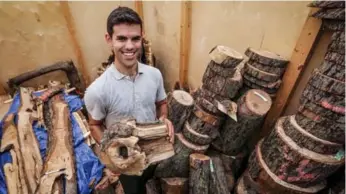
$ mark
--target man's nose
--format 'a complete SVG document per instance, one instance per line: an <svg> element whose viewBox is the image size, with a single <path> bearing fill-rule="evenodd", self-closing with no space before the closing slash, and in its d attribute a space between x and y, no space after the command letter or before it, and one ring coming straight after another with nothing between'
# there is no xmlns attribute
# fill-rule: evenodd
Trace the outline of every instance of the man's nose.
<svg viewBox="0 0 346 194"><path fill-rule="evenodd" d="M132 40L127 40L129 41L126 41L125 49L130 50L134 48L134 44Z"/></svg>

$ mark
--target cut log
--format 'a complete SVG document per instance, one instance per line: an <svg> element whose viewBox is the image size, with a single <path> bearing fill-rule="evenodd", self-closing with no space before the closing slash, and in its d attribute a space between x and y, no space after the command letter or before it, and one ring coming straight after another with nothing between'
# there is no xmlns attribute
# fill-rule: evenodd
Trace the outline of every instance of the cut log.
<svg viewBox="0 0 346 194"><path fill-rule="evenodd" d="M220 136L216 138L213 142L213 146L221 148L222 153L229 155L236 155L239 153L254 131L259 128L265 116L269 110L271 106L272 102L270 96L264 92L260 90L250 90L239 99L237 105L238 105L237 116L238 121L228 118L223 126L220 131Z"/></svg>
<svg viewBox="0 0 346 194"><path fill-rule="evenodd" d="M325 56L324 60L329 61L336 65L345 66L345 55L337 53L338 52L328 51L327 52Z"/></svg>
<svg viewBox="0 0 346 194"><path fill-rule="evenodd" d="M314 114L314 113L307 109L302 109L304 110L299 110L295 117L297 124L304 129L309 133L320 139L322 139L328 141L337 143L344 144L345 140L345 124L341 123L337 123L332 120L326 119L318 115Z"/></svg>
<svg viewBox="0 0 346 194"><path fill-rule="evenodd" d="M59 184L60 188L55 188L62 191L66 190L66 193L70 193L72 194L77 193L77 185L74 155L73 146L73 140L69 111L67 103L64 102L62 94L58 94L48 101L44 106L49 106L51 114L48 115L50 118L44 120L51 120L51 123L45 125L49 128L48 133L49 139L46 159L43 167L42 174L40 181L40 184L38 188L38 193L45 193L50 194L56 181L61 175L65 176L64 184ZM47 115L48 114L44 114L46 118ZM48 110L45 107L44 110ZM65 186L64 190L62 187Z"/></svg>
<svg viewBox="0 0 346 194"><path fill-rule="evenodd" d="M243 61L243 56L238 52L233 49L222 45L217 45L219 46L215 46L209 53L209 57L216 63L224 67L233 68L235 68L239 63Z"/></svg>
<svg viewBox="0 0 346 194"><path fill-rule="evenodd" d="M281 76L283 75L286 69L285 67L279 67L266 65L262 64L250 59L250 60L246 62L248 63L252 66L262 71L275 74Z"/></svg>
<svg viewBox="0 0 346 194"><path fill-rule="evenodd" d="M174 149L176 154L172 157L159 163L155 171L155 176L160 178L175 177L182 177L187 178L189 175L189 155L192 153L205 153L209 146L208 145L202 146L195 145L187 141L182 134L178 133L176 135L175 145L174 143Z"/></svg>
<svg viewBox="0 0 346 194"><path fill-rule="evenodd" d="M278 90L279 89L271 89L260 86L257 84L250 81L246 79L243 79L244 85L252 89L257 89L262 90L269 94L272 98L273 95L275 97Z"/></svg>
<svg viewBox="0 0 346 194"><path fill-rule="evenodd" d="M334 94L342 96L345 96L345 82L334 79L324 75L316 69L315 70L309 80L308 83L314 87L319 89L320 90Z"/></svg>
<svg viewBox="0 0 346 194"><path fill-rule="evenodd" d="M218 194L227 194L229 193L227 181L223 164L220 158L216 156L211 156L210 174L209 189L209 193L213 193L214 192Z"/></svg>
<svg viewBox="0 0 346 194"><path fill-rule="evenodd" d="M262 188L261 185L260 185L253 180L249 174L248 170L246 170L243 174L242 178L244 182L244 185L247 191L250 193L266 194L269 193L269 192Z"/></svg>
<svg viewBox="0 0 346 194"><path fill-rule="evenodd" d="M225 99L233 98L237 93L239 89L242 85L242 78L241 74L239 70L235 71L234 75L226 77L220 76L218 73L214 72L208 65L208 67L203 76L202 81L203 85L202 87L220 96Z"/></svg>
<svg viewBox="0 0 346 194"><path fill-rule="evenodd" d="M256 68L248 63L247 62L244 66L244 70L243 68L244 73L248 73L247 74L264 81L273 82L274 82L280 79L280 75L263 71L257 68Z"/></svg>
<svg viewBox="0 0 346 194"><path fill-rule="evenodd" d="M334 31L344 31L345 29L345 22L342 20L325 19L322 20L322 25L323 29L331 30Z"/></svg>
<svg viewBox="0 0 346 194"><path fill-rule="evenodd" d="M214 115L221 116L225 116L224 113L219 110L216 105L215 105L211 102L202 97L197 97L196 102L197 105L207 112L210 113Z"/></svg>
<svg viewBox="0 0 346 194"><path fill-rule="evenodd" d="M146 184L146 193L149 194L160 194L162 193L161 188L160 181L156 179L153 178L153 179L148 180Z"/></svg>
<svg viewBox="0 0 346 194"><path fill-rule="evenodd" d="M195 153L197 154L191 154L189 158L190 160L190 165L189 186L189 194L208 194L210 174L211 171L210 166L211 159L207 156L202 154Z"/></svg>
<svg viewBox="0 0 346 194"><path fill-rule="evenodd" d="M312 16L313 17L324 19L328 19L343 20L345 19L345 9L344 7L342 8L337 8L325 9L321 9L314 13Z"/></svg>
<svg viewBox="0 0 346 194"><path fill-rule="evenodd" d="M184 126L182 134L183 134L186 139L190 142L194 144L201 145L206 145L210 144L212 140L208 135L202 134L201 134L197 132L193 129L191 127L188 121L186 121Z"/></svg>
<svg viewBox="0 0 346 194"><path fill-rule="evenodd" d="M137 137L141 140L150 140L168 136L168 130L166 124L162 122L156 122L152 123L136 123L136 124L133 130L132 135Z"/></svg>
<svg viewBox="0 0 346 194"><path fill-rule="evenodd" d="M282 180L286 182L297 186L306 188L314 185L322 181L334 172L344 164L344 156L337 157L333 155L322 155L300 147L290 138L285 133L282 127L283 120L281 117L276 124L275 128L267 138L263 142L261 146L261 151L264 161L268 166L269 170Z"/></svg>
<svg viewBox="0 0 346 194"><path fill-rule="evenodd" d="M333 78L340 81L345 81L345 66L343 65L337 65L331 62L325 61L324 61L322 65L319 69L320 72L326 76Z"/></svg>
<svg viewBox="0 0 346 194"><path fill-rule="evenodd" d="M156 162L158 162L167 159L171 157L175 154L173 145L169 141L166 137L162 137L162 138L150 140L140 140L138 143L141 149L141 151L145 153L147 166Z"/></svg>
<svg viewBox="0 0 346 194"><path fill-rule="evenodd" d="M264 88L273 89L278 89L280 86L282 81L280 80L274 81L276 82L271 82L263 81L257 78L253 77L250 75L246 73L243 74L244 79L248 80L250 82L255 83L260 86Z"/></svg>
<svg viewBox="0 0 346 194"><path fill-rule="evenodd" d="M212 60L211 60L208 65L205 72L211 71L212 73L222 77L233 77L234 74L237 69L238 68L230 68L224 67L218 64Z"/></svg>
<svg viewBox="0 0 346 194"><path fill-rule="evenodd" d="M262 190L266 191L271 194L283 193L292 194L310 194L317 193L323 189L326 185L326 181L324 181L317 183L313 186L305 188L301 187L288 183L281 179L271 171L265 162L260 148L262 145L263 140L260 140L255 149L250 156L249 160L248 169L249 175L253 181L259 184Z"/></svg>
<svg viewBox="0 0 346 194"><path fill-rule="evenodd" d="M298 146L320 154L331 155L335 155L338 151L343 149L344 145L320 139L319 138L314 136L308 132L306 131L298 125L295 119L295 115L293 115L288 117L283 117L284 121L283 125L283 129L286 135L294 141Z"/></svg>
<svg viewBox="0 0 346 194"><path fill-rule="evenodd" d="M310 7L327 8L344 8L345 6L345 1L327 1L317 0L319 1L314 1L309 4L308 6Z"/></svg>
<svg viewBox="0 0 346 194"><path fill-rule="evenodd" d="M3 169L6 181L7 191L8 194L17 194L22 193L21 187L21 183L19 175L19 168L18 166L17 155L13 148L10 152L12 159L12 163L8 163L4 164Z"/></svg>
<svg viewBox="0 0 346 194"><path fill-rule="evenodd" d="M172 123L174 127L175 132L178 133L182 130L184 123L184 122L187 118L194 103L194 100L190 94L182 90L176 90L172 92L172 97L169 99L168 104L168 118Z"/></svg>
<svg viewBox="0 0 346 194"><path fill-rule="evenodd" d="M328 51L334 51L341 54L345 54L345 31L338 31L333 33L331 41L328 47Z"/></svg>
<svg viewBox="0 0 346 194"><path fill-rule="evenodd" d="M269 51L263 50L258 50L249 47L245 52L246 57L247 56L252 60L262 64L270 66L277 67L285 68L289 61L285 59L281 56L275 53Z"/></svg>
<svg viewBox="0 0 346 194"><path fill-rule="evenodd" d="M187 194L189 190L188 186L189 182L187 178L181 178L175 177L173 178L161 178L161 183L162 193L165 194Z"/></svg>

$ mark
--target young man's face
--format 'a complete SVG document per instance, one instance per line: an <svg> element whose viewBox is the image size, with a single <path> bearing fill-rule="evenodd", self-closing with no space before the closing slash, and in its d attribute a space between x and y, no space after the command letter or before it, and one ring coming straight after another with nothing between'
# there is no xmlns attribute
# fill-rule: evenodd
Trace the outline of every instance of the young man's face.
<svg viewBox="0 0 346 194"><path fill-rule="evenodd" d="M134 66L137 62L138 56L141 50L142 34L140 25L136 24L121 24L117 25L113 25L113 35L106 34L106 40L107 42L111 47L115 55L115 60L122 65L128 68L130 68Z"/></svg>

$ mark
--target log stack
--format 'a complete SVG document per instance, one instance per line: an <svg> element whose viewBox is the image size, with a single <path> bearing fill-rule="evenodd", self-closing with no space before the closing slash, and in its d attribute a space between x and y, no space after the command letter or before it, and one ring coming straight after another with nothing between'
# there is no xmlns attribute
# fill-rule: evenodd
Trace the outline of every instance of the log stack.
<svg viewBox="0 0 346 194"><path fill-rule="evenodd" d="M244 86L241 91L244 93L250 89L260 89L264 91L269 94L273 98L275 98L277 92L281 84L281 78L285 71L286 67L289 61L277 54L269 51L263 50L257 50L250 47L245 51L245 55L250 59L246 62L242 71Z"/></svg>
<svg viewBox="0 0 346 194"><path fill-rule="evenodd" d="M310 4L313 7L323 7L312 16L323 18L324 27L330 30L335 30L320 68L314 70L302 94L297 114L289 116L282 117L277 121L275 126L270 135L260 141L251 155L248 162L248 170L243 175L237 186L237 193L241 193L253 191L253 193L317 193L323 190L326 186L326 180L339 170L344 166L345 124L345 66L344 51L345 41L344 28L338 28L344 24L345 2L321 1L317 1ZM334 191L329 189L329 193Z"/></svg>

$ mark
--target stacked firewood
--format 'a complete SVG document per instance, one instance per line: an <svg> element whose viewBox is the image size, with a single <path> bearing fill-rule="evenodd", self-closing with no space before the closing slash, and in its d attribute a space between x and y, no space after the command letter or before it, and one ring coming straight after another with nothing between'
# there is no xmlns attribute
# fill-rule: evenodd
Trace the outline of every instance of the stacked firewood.
<svg viewBox="0 0 346 194"><path fill-rule="evenodd" d="M277 91L281 84L281 78L285 71L288 61L279 55L272 52L267 51L263 50L257 50L253 48L249 48L245 51L245 55L249 58L245 64L242 72L244 85L242 89L242 93L250 89L260 89L264 91L269 94L273 98L275 98Z"/></svg>
<svg viewBox="0 0 346 194"><path fill-rule="evenodd" d="M317 193L326 187L326 179L339 169L344 165L345 123L345 61L344 54L345 42L344 29L334 32L322 65L312 73L307 85L304 90L300 102L300 106L296 115L286 116L279 119L270 135L259 142L249 158L248 169L239 181L236 189L237 193L251 192L256 193ZM328 18L328 26L335 26L329 29L338 29L336 21L330 22L332 16L338 15L339 11L344 13L344 2L321 1L310 4L317 7L322 6L328 8L319 10L315 15ZM343 7L343 10L339 9L340 3Z"/></svg>

